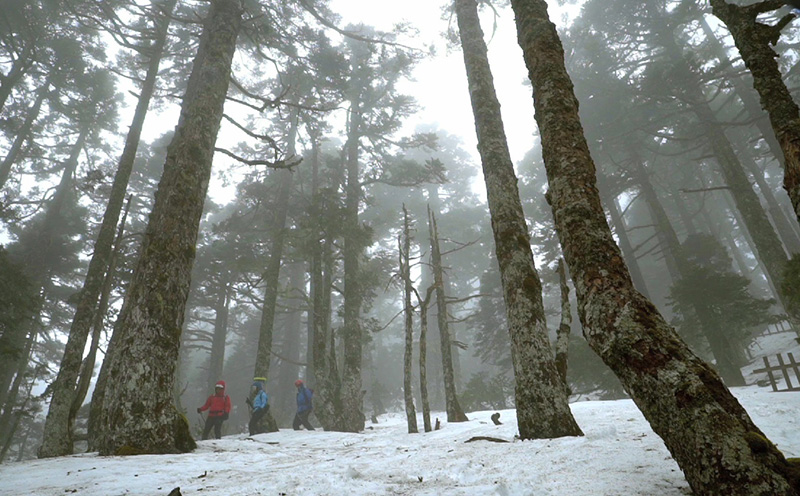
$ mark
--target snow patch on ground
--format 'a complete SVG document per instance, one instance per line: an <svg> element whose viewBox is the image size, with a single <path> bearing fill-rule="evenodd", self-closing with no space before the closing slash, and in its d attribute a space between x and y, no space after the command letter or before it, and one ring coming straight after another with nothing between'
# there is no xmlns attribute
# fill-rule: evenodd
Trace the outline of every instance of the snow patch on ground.
<svg viewBox="0 0 800 496"><path fill-rule="evenodd" d="M62 496L68 494L108 496L123 495L166 495L177 486L184 495L371 495L542 495L586 494L608 496L653 495L674 496L691 494L678 466L631 400L577 402L570 406L586 436L532 441L516 441L517 428L514 410L501 411L502 426L494 426L490 419L491 411L470 413L470 422L445 424L441 430L426 434L408 434L404 414L386 414L360 434L284 430L252 437L243 434L199 442L197 451L182 455L151 455L131 457L102 457L92 453L54 459L25 461L0 466L0 495ZM800 393L773 393L767 388L750 387L732 389L760 428L788 457L800 456ZM473 436L488 436L511 441L507 444L483 441L464 443ZM444 413L433 414L444 420Z"/></svg>

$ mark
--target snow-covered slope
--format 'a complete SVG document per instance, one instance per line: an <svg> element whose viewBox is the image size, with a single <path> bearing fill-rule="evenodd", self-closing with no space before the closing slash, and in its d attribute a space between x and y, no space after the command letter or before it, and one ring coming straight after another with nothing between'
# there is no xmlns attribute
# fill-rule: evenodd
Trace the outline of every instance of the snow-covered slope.
<svg viewBox="0 0 800 496"><path fill-rule="evenodd" d="M407 434L404 414L383 415L362 434L282 430L249 438L245 435L228 436L220 440L201 441L196 452L180 455L121 457L102 457L92 454L0 465L0 495L62 496L68 494L109 496L116 495L166 495L179 486L183 495L526 495L687 495L690 491L677 465L630 400L573 403L572 409L586 437L522 442L514 440L516 421L513 410L501 411L502 426L494 426L488 417L494 412L471 413L469 423L445 424L441 430L426 434ZM760 428L788 456L800 457L800 393L771 393L768 388L747 387L733 390ZM511 441L507 444L484 441L464 443L474 436L488 436Z"/></svg>

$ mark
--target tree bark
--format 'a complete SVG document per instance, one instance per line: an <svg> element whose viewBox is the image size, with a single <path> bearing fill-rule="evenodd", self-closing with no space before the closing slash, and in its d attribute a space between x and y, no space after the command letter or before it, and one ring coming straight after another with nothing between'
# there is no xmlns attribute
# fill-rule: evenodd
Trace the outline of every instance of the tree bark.
<svg viewBox="0 0 800 496"><path fill-rule="evenodd" d="M10 443L16 427L12 422L13 411L16 405L18 395L26 371L29 367L32 350L36 340L38 333L32 331L28 337L25 344L24 350L20 357L14 362L17 366L17 370L13 382L7 392L8 393L0 404L2 414L0 417L0 445L4 445L4 441Z"/></svg>
<svg viewBox="0 0 800 496"><path fill-rule="evenodd" d="M424 299L420 299L418 294L420 313L419 363L420 393L421 397L424 432L432 432L429 397L428 397L427 374L427 343L428 321L428 310L431 297L435 289L435 285L431 285L426 291L426 295Z"/></svg>
<svg viewBox="0 0 800 496"><path fill-rule="evenodd" d="M792 254L800 252L800 237L796 231L797 223L792 224L791 220L784 212L773 192L764 179L763 174L750 156L749 149L740 149L740 156L743 152L747 155L743 163L758 185L761 192L768 205L769 213L775 224L778 231L788 250ZM767 119L763 119L764 111L754 96L752 88L736 73L732 73L728 78L748 115L753 119L765 142L778 162L783 166L783 152L774 132ZM730 69L733 65L724 47L719 41L705 18L701 16L700 25L715 55L720 62L720 69Z"/></svg>
<svg viewBox="0 0 800 496"><path fill-rule="evenodd" d="M563 259L559 259L557 270L560 284L561 302L561 314L560 323L557 331L555 361L556 368L566 388L568 396L570 389L567 380L569 340L571 330L572 316L569 295L569 291Z"/></svg>
<svg viewBox="0 0 800 496"><path fill-rule="evenodd" d="M181 116L173 139L169 146L164 168L138 261L115 330L120 335L116 351L111 357L100 421L102 426L98 447L101 454L177 453L191 451L196 445L189 432L188 422L175 408L172 391L199 225L209 181L214 147L223 111L237 37L242 21L242 9L238 0L217 0L212 2L182 105Z"/></svg>
<svg viewBox="0 0 800 496"><path fill-rule="evenodd" d="M0 446L2 446L2 450L0 450L0 463L2 463L11 445L22 418L25 415L31 415L24 411L31 398L31 393L34 386L37 382L40 368L38 366L29 381L25 393L25 399L15 415L13 415L13 409L16 399L9 406L8 411L3 411L3 421L1 425L5 425L7 429L0 429ZM23 443L27 442L27 433ZM13 424L11 418L12 414L14 417ZM16 380L21 380L21 375ZM17 390L20 388L17 385Z"/></svg>
<svg viewBox="0 0 800 496"><path fill-rule="evenodd" d="M659 30L657 40L658 44L664 47L666 57L673 65L673 70L680 75L683 82L683 96L689 107L703 125L708 142L724 178L731 191L731 196L753 241L755 248L754 252L761 262L766 276L775 288L780 288L788 258L780 240L745 173L742 165L709 104L697 75L678 46L671 30ZM649 9L655 16L663 8L661 4L649 0ZM776 297L783 302L783 296L780 291L776 291ZM800 316L792 316L795 320L800 320Z"/></svg>
<svg viewBox="0 0 800 496"><path fill-rule="evenodd" d="M464 422L469 420L459 404L455 383L451 350L453 345L449 332L448 316L446 298L444 290L444 275L439 244L438 231L435 216L429 207L428 211L429 233L431 244L431 267L433 272L437 306L437 322L439 330L445 397L445 404L448 422Z"/></svg>
<svg viewBox="0 0 800 496"><path fill-rule="evenodd" d="M788 193L795 211L796 217L800 223L800 110L783 80L777 61L778 55L770 45L776 43L780 33L779 29L769 27L757 21L756 17L759 13L758 4L742 7L730 4L723 0L710 0L713 14L726 24L730 32L746 66L753 76L753 85L760 96L762 108L768 113L771 124L783 154L784 176L784 187Z"/></svg>
<svg viewBox="0 0 800 496"><path fill-rule="evenodd" d="M673 282L678 281L681 277L680 262L681 264L680 243L667 213L656 192L650 180L649 175L641 158L635 150L631 148L631 158L634 170L632 174L648 207L656 232L667 270Z"/></svg>
<svg viewBox="0 0 800 496"><path fill-rule="evenodd" d="M410 270L410 261L411 239L408 211L403 203L403 232L398 238L399 271L403 286L404 317L405 337L404 364L404 380L403 384L405 408L408 428L408 433L418 433L416 413L413 399L412 382L413 336L413 309L411 301L412 285Z"/></svg>
<svg viewBox="0 0 800 496"><path fill-rule="evenodd" d="M88 123L83 123L76 141L72 146L69 157L65 161L60 180L54 195L48 204L42 223L33 237L30 246L26 246L20 257L20 264L35 288L35 293L38 297L31 314L35 317L21 321L19 325L6 330L0 337L0 349L5 354L22 358L25 356L17 353L25 346L25 336L33 336L34 342L41 327L38 317L41 311L43 294L49 289L51 275L49 262L52 258L53 250L58 243L55 233L58 224L63 222L67 200L73 192L74 176L77 169L80 155L84 148L89 132ZM0 405L4 404L9 393L8 388L18 368L16 360L0 360Z"/></svg>
<svg viewBox="0 0 800 496"><path fill-rule="evenodd" d="M215 316L211 347L209 355L209 362L207 382L207 387L208 391L214 391L216 382L222 379L222 375L225 358L225 350L227 338L229 313L230 295L230 288L229 273L225 272L224 274L220 274L223 280L219 282L217 298L215 306Z"/></svg>
<svg viewBox="0 0 800 496"><path fill-rule="evenodd" d="M167 37L170 16L177 0L169 0L163 6L163 16L158 18L155 38L147 72L122 154L118 164L109 198L77 305L57 377L53 385L53 394L44 427L43 442L38 452L39 458L68 455L73 450L72 431L75 419L69 413L76 396L76 382L79 376L81 361L91 327L95 319L98 301L113 248L115 228L119 220L150 100L154 92L160 62Z"/></svg>
<svg viewBox="0 0 800 496"><path fill-rule="evenodd" d="M25 119L5 157L0 165L0 188L4 187L10 175L11 169L13 165L16 161L23 146L30 136L33 126L41 111L41 107L49 92L50 83L49 79L36 91L36 98L27 113Z"/></svg>
<svg viewBox="0 0 800 496"><path fill-rule="evenodd" d="M359 146L362 118L359 100L355 97L351 102L348 140L345 145L346 167L346 185L344 243L344 321L342 331L342 337L344 345L344 358L341 382L342 423L341 430L345 432L359 432L364 429L365 420L363 412L361 367L362 357L362 334L360 316L363 297L360 286L360 263L359 259L362 255L363 247L358 211L361 198L361 188L359 174Z"/></svg>
<svg viewBox="0 0 800 496"><path fill-rule="evenodd" d="M259 331L259 339L254 373L254 377L269 377L275 318L281 266L286 235L286 220L288 213L288 205L293 179L293 173L289 170L279 170L275 172L281 175L279 186L280 189L274 210L273 235L269 261L263 275L265 283L264 301L262 308L262 316Z"/></svg>
<svg viewBox="0 0 800 496"><path fill-rule="evenodd" d="M117 264L122 250L124 229L132 198L129 196L119 227L105 277L93 324L92 337L89 352L82 364L76 387L76 392L70 413L70 423L71 431L74 427L74 420L87 395L93 373L105 316L108 308L109 300L113 285Z"/></svg>
<svg viewBox="0 0 800 496"><path fill-rule="evenodd" d="M635 286L644 296L649 297L645 280L642 274L638 260L631 244L627 231L625 221L615 198L606 197L606 202L611 220L619 240L619 245L625 258L626 263L630 270L633 281ZM601 191L609 191L609 188L602 188ZM597 181L602 182L600 173Z"/></svg>
<svg viewBox="0 0 800 496"><path fill-rule="evenodd" d="M635 167L634 175L650 208L662 244L665 259L674 272L673 280L676 281L690 276L692 270L687 261L677 234L648 176L647 170L637 154L633 151L632 158ZM727 359L727 354L718 345L723 338L717 337L716 327L707 317L700 306L703 302L694 302L693 311L700 323L701 331L706 338L716 360L717 370L729 386L745 386L745 380L739 367Z"/></svg>
<svg viewBox="0 0 800 496"><path fill-rule="evenodd" d="M782 454L769 442L711 368L692 354L651 303L635 290L605 218L595 183L595 168L584 137L572 84L564 65L563 49L555 27L549 19L544 0L512 0L518 35L534 93L535 115L542 137L543 155L550 188L548 196L553 210L556 227L578 296L578 309L587 341L619 378L656 433L661 437L684 473L694 493L700 495L798 495L797 481L788 474L789 466Z"/></svg>
<svg viewBox="0 0 800 496"><path fill-rule="evenodd" d="M335 362L333 343L333 333L330 328L331 288L333 265L329 233L324 224L322 213L326 210L320 190L319 167L319 132L315 130L311 133L312 161L312 183L311 187L312 201L310 215L314 231L310 258L313 335L309 352L314 370L312 385L316 386L315 393L314 411L324 430L328 431L337 429L341 422L340 384Z"/></svg>
<svg viewBox="0 0 800 496"><path fill-rule="evenodd" d="M470 94L494 235L496 253L500 268L510 336L512 361L515 375L515 391L518 426L521 439L549 438L583 435L570 410L565 388L556 369L547 330L541 293L541 283L534 264L530 241L517 186L517 181L508 149L501 116L475 0L456 0L456 11Z"/></svg>
<svg viewBox="0 0 800 496"><path fill-rule="evenodd" d="M15 85L21 80L33 65L34 62L32 58L33 52L32 48L34 44L33 40L29 38L25 42L21 53L14 61L9 71L6 75L0 75L0 110L1 112Z"/></svg>
<svg viewBox="0 0 800 496"><path fill-rule="evenodd" d="M303 306L305 305L305 272L302 264L288 260L287 272L288 278L287 294L282 300L284 305L282 332L279 338L281 359L277 373L273 374L275 382L272 390L275 394L277 400L273 406L280 418L292 419L296 410L296 389L294 385L295 380L301 377L299 361Z"/></svg>

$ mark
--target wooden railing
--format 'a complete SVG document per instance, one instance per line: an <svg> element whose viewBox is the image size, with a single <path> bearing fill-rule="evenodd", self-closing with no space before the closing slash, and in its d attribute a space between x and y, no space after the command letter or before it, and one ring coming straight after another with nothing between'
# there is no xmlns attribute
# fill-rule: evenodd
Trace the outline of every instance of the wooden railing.
<svg viewBox="0 0 800 496"><path fill-rule="evenodd" d="M768 357L762 357L766 367L752 371L756 373L766 372L770 384L774 392L785 391L800 391L800 368L792 353L786 353L788 361L784 361L782 354L776 354L777 362L776 366L771 365ZM782 376L784 389L779 389L780 381ZM795 383L792 382L790 371L794 373ZM779 376L775 373L780 372Z"/></svg>

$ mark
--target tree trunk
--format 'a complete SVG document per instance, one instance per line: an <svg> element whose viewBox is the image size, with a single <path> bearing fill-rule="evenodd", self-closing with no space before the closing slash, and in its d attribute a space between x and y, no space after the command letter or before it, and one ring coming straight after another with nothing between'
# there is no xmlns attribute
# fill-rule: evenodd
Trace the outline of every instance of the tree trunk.
<svg viewBox="0 0 800 496"><path fill-rule="evenodd" d="M566 388L568 396L570 389L567 380L569 341L572 319L569 295L569 287L567 283L566 272L563 261L563 259L559 259L557 271L559 276L561 299L561 317L559 326L557 331L555 361L556 368Z"/></svg>
<svg viewBox="0 0 800 496"><path fill-rule="evenodd" d="M288 202L293 180L293 173L289 170L279 170L275 173L282 175L279 185L280 189L274 210L273 235L269 261L263 275L265 285L256 361L254 372L254 377L269 377L277 298L282 260L286 234L286 220L288 212Z"/></svg>
<svg viewBox="0 0 800 496"><path fill-rule="evenodd" d="M211 5L183 102L180 119L173 139L169 146L164 168L138 261L115 330L120 335L117 349L111 357L100 421L103 427L98 445L101 454L175 453L191 451L196 445L190 434L188 422L175 408L172 392L199 225L210 176L214 147L222 115L236 42L242 19L240 2L233 0L216 0Z"/></svg>
<svg viewBox="0 0 800 496"><path fill-rule="evenodd" d="M405 335L404 366L404 380L403 385L406 416L409 433L418 433L416 413L413 399L412 382L413 336L413 308L411 302L412 284L410 272L410 261L411 239L408 211L403 203L403 232L398 237L399 271L403 286L404 317Z"/></svg>
<svg viewBox="0 0 800 496"><path fill-rule="evenodd" d="M625 258L626 263L630 270L633 281L635 286L644 296L649 297L645 280L642 274L640 266L627 232L625 221L615 198L606 197L606 202L611 220L619 240L619 245ZM608 187L601 190L608 191ZM600 174L597 178L600 179Z"/></svg>
<svg viewBox="0 0 800 496"><path fill-rule="evenodd" d="M263 377L269 379L276 314L276 310L281 268L286 235L286 222L289 206L289 197L293 186L293 172L287 169L282 169L274 172L280 176L278 197L273 212L273 235L269 261L263 275L265 283L264 302L263 302L255 367L254 372L254 377ZM291 114L287 153L290 156L294 154L297 125L297 113L295 109ZM264 417L270 433L277 431L277 424L270 409Z"/></svg>
<svg viewBox="0 0 800 496"><path fill-rule="evenodd" d="M216 382L222 379L223 368L225 359L225 351L228 329L230 294L230 288L229 273L225 272L224 274L220 274L223 280L219 282L217 298L215 306L215 317L209 361L207 384L208 391L214 391Z"/></svg>
<svg viewBox="0 0 800 496"><path fill-rule="evenodd" d="M22 418L25 415L31 415L25 411L25 410L31 398L31 393L34 386L37 382L38 368L29 381L25 395L25 399L24 401L14 416L13 422L12 424L10 419L12 412L8 411L9 419L5 423L10 424L8 430L0 435L0 446L2 446L2 450L0 452L0 463L2 463L11 445ZM26 433L25 442L27 441L27 435ZM4 416L7 414L4 411Z"/></svg>
<svg viewBox="0 0 800 496"><path fill-rule="evenodd" d="M0 75L0 110L1 112L15 85L21 80L32 66L34 61L31 58L32 52L32 48L34 44L32 39L28 39L25 43L21 55L14 60L9 71L6 75Z"/></svg>
<svg viewBox="0 0 800 496"><path fill-rule="evenodd" d="M660 436L683 471L694 493L700 495L797 495L797 484L788 473L789 465L783 456L755 425L714 371L692 353L648 300L635 290L605 218L595 183L595 168L584 137L572 84L564 65L563 49L554 25L549 20L544 0L512 0L519 40L534 91L535 116L541 133L544 160L550 188L549 195L557 230L578 298L578 309L587 341L619 378L656 433Z"/></svg>
<svg viewBox="0 0 800 496"><path fill-rule="evenodd" d="M163 17L159 17L156 35L148 68L123 152L120 158L109 198L77 305L57 377L53 385L53 394L44 427L43 442L38 453L39 458L68 455L73 452L72 430L75 419L69 413L71 405L75 402L76 384L87 339L97 311L97 304L113 248L115 230L123 205L148 107L155 88L159 66L167 36L170 16L177 0L170 0L163 5Z"/></svg>
<svg viewBox="0 0 800 496"><path fill-rule="evenodd" d="M692 270L688 264L678 237L657 194L650 181L646 170L638 155L634 152L632 158L635 169L634 174L650 207L662 243L665 259L669 262L668 267L673 267L675 281L688 277ZM693 311L700 323L701 331L708 341L715 358L718 371L729 386L742 386L746 384L740 369L727 361L722 350L717 345L720 339L714 339L714 331L716 327L707 317L699 306L700 302L696 302Z"/></svg>
<svg viewBox="0 0 800 496"><path fill-rule="evenodd" d="M666 267L673 282L678 281L681 277L681 272L679 266L681 262L680 243L665 209L658 196L651 182L645 166L637 152L631 148L631 158L633 165L633 178L638 184L641 193L650 213L661 249Z"/></svg>
<svg viewBox="0 0 800 496"><path fill-rule="evenodd" d="M58 224L62 222L65 214L65 204L69 196L73 191L74 177L80 154L83 150L90 128L84 125L71 149L70 156L66 159L59 183L53 196L47 206L43 221L31 243L21 255L20 262L30 281L34 284L39 297L32 312L33 318L24 320L20 324L5 331L0 338L0 348L4 355L23 357L20 352L25 346L25 336L32 336L34 342L42 323L37 320L41 311L43 294L50 286L50 274L49 261L52 257L52 251L57 243L54 232ZM4 404L9 393L8 388L18 368L15 360L0 360L0 405Z"/></svg>
<svg viewBox="0 0 800 496"><path fill-rule="evenodd" d="M730 32L746 66L753 76L753 84L761 99L761 105L768 114L773 130L782 150L784 169L784 187L788 193L795 210L796 217L800 223L800 108L794 100L783 80L778 64L778 55L770 45L775 45L780 34L780 28L770 28L755 19L759 13L758 4L745 7L729 4L724 0L710 0L713 14L726 24Z"/></svg>
<svg viewBox="0 0 800 496"><path fill-rule="evenodd" d="M310 268L313 334L309 352L314 371L312 385L316 387L315 392L314 411L324 430L335 430L340 423L341 412L340 387L333 352L333 333L330 328L330 296L333 267L329 237L322 215L325 209L319 183L319 133L315 130L311 137L312 155L312 203L310 213L311 221L315 227L315 236L311 245Z"/></svg>
<svg viewBox="0 0 800 496"><path fill-rule="evenodd" d="M454 378L454 382L456 390L461 389L462 379L461 381L460 348L454 345L450 347L450 352ZM440 185L435 183L427 185L428 200L431 210L436 213L442 212L442 207L440 199ZM448 295L452 294L450 280L447 273L443 273L442 286L443 294ZM450 336L450 342L454 343L458 341L455 328L448 325L448 332ZM438 328L438 314L437 316L437 330ZM437 366L437 373L441 371Z"/></svg>
<svg viewBox="0 0 800 496"><path fill-rule="evenodd" d="M10 175L11 169L14 163L15 163L24 144L30 136L34 123L38 117L43 103L49 92L50 83L48 79L36 92L36 98L28 111L24 122L17 134L6 156L0 164L0 189L4 186Z"/></svg>
<svg viewBox="0 0 800 496"><path fill-rule="evenodd" d="M438 231L435 217L429 207L428 211L429 233L431 244L431 266L434 276L434 283L436 290L437 314L437 322L439 330L445 397L445 404L448 422L464 422L469 420L460 405L456 391L451 353L452 345L448 327L448 317L446 297L444 290L444 275L439 244Z"/></svg>
<svg viewBox="0 0 800 496"><path fill-rule="evenodd" d="M27 339L23 354L14 362L17 366L16 375L7 395L4 400L0 405L2 414L0 417L0 447L6 442L10 443L16 428L12 421L13 414L14 410L25 373L29 367L32 350L38 333L32 332ZM29 395L31 386L29 386Z"/></svg>
<svg viewBox="0 0 800 496"><path fill-rule="evenodd" d="M345 146L346 162L346 185L344 243L344 321L342 331L342 337L344 345L344 358L341 383L342 423L340 429L345 432L359 432L364 429L361 365L362 361L362 344L363 338L361 328L360 315L363 298L360 286L360 264L359 259L362 255L363 245L358 213L361 196L361 188L359 176L359 148L361 116L358 100L354 99L351 104L348 140Z"/></svg>
<svg viewBox="0 0 800 496"><path fill-rule="evenodd" d="M119 227L105 277L97 309L95 313L91 343L89 352L83 362L77 384L75 397L70 412L70 425L72 430L74 424L74 420L87 395L93 373L102 330L112 288L117 264L122 249L124 229L132 198L129 196Z"/></svg>
<svg viewBox="0 0 800 496"><path fill-rule="evenodd" d="M485 43L478 16L476 0L456 0L456 11L470 94L494 235L496 253L500 268L511 343L511 353L516 382L515 388L518 428L522 439L548 438L583 435L570 410L565 388L556 369L547 330L541 293L541 282L536 271L512 162L510 158L498 101L496 96Z"/></svg>
<svg viewBox="0 0 800 496"><path fill-rule="evenodd" d="M788 251L792 254L800 252L800 237L797 232L798 223L792 223L791 219L785 214L773 192L764 179L763 174L751 157L749 149L740 147L739 155L745 154L743 164L756 182L768 206L769 213ZM783 165L783 152L772 128L767 120L763 118L764 112L754 95L751 88L738 73L734 72L728 76L728 80L732 83L736 93L743 105L745 110L760 131L765 142L778 162ZM719 41L705 18L701 16L700 25L714 53L720 62L720 69L727 69L732 68L733 64L723 46Z"/></svg>
<svg viewBox="0 0 800 496"><path fill-rule="evenodd" d="M282 333L279 339L281 356L280 365L275 376L276 382L273 389L277 400L274 406L277 413L283 418L291 420L296 410L296 389L294 385L295 380L301 377L299 359L303 307L305 303L305 275L302 264L290 261L287 267L289 281L287 294L283 300L286 309L283 315Z"/></svg>
<svg viewBox="0 0 800 496"><path fill-rule="evenodd" d="M419 350L419 367L420 389L424 429L426 433L432 431L430 408L427 383L427 343L428 321L428 310L431 297L435 288L435 284L428 287L424 300L419 298L418 294L420 313L420 327Z"/></svg>
<svg viewBox="0 0 800 496"><path fill-rule="evenodd" d="M765 274L775 288L780 288L788 258L779 239L745 173L743 167L709 104L697 75L685 58L671 30L659 30L658 43L665 48L667 57L674 65L674 70L682 76L684 97L689 107L704 127L706 136L716 161L731 192L731 196L754 243L755 253L763 265ZM650 11L657 12L662 8L661 4L651 4ZM783 302L783 296L780 291L776 291L777 298ZM800 316L792 316L799 321Z"/></svg>
<svg viewBox="0 0 800 496"><path fill-rule="evenodd" d="M768 218L762 206L729 142L715 121L711 110L707 105L699 104L692 106L699 119L703 122L719 165L727 184L731 188L730 194L754 243L756 254L763 264L765 274L771 280L774 287L779 288L782 280L785 267L788 262L788 258L781 242ZM776 296L781 299L779 291Z"/></svg>

